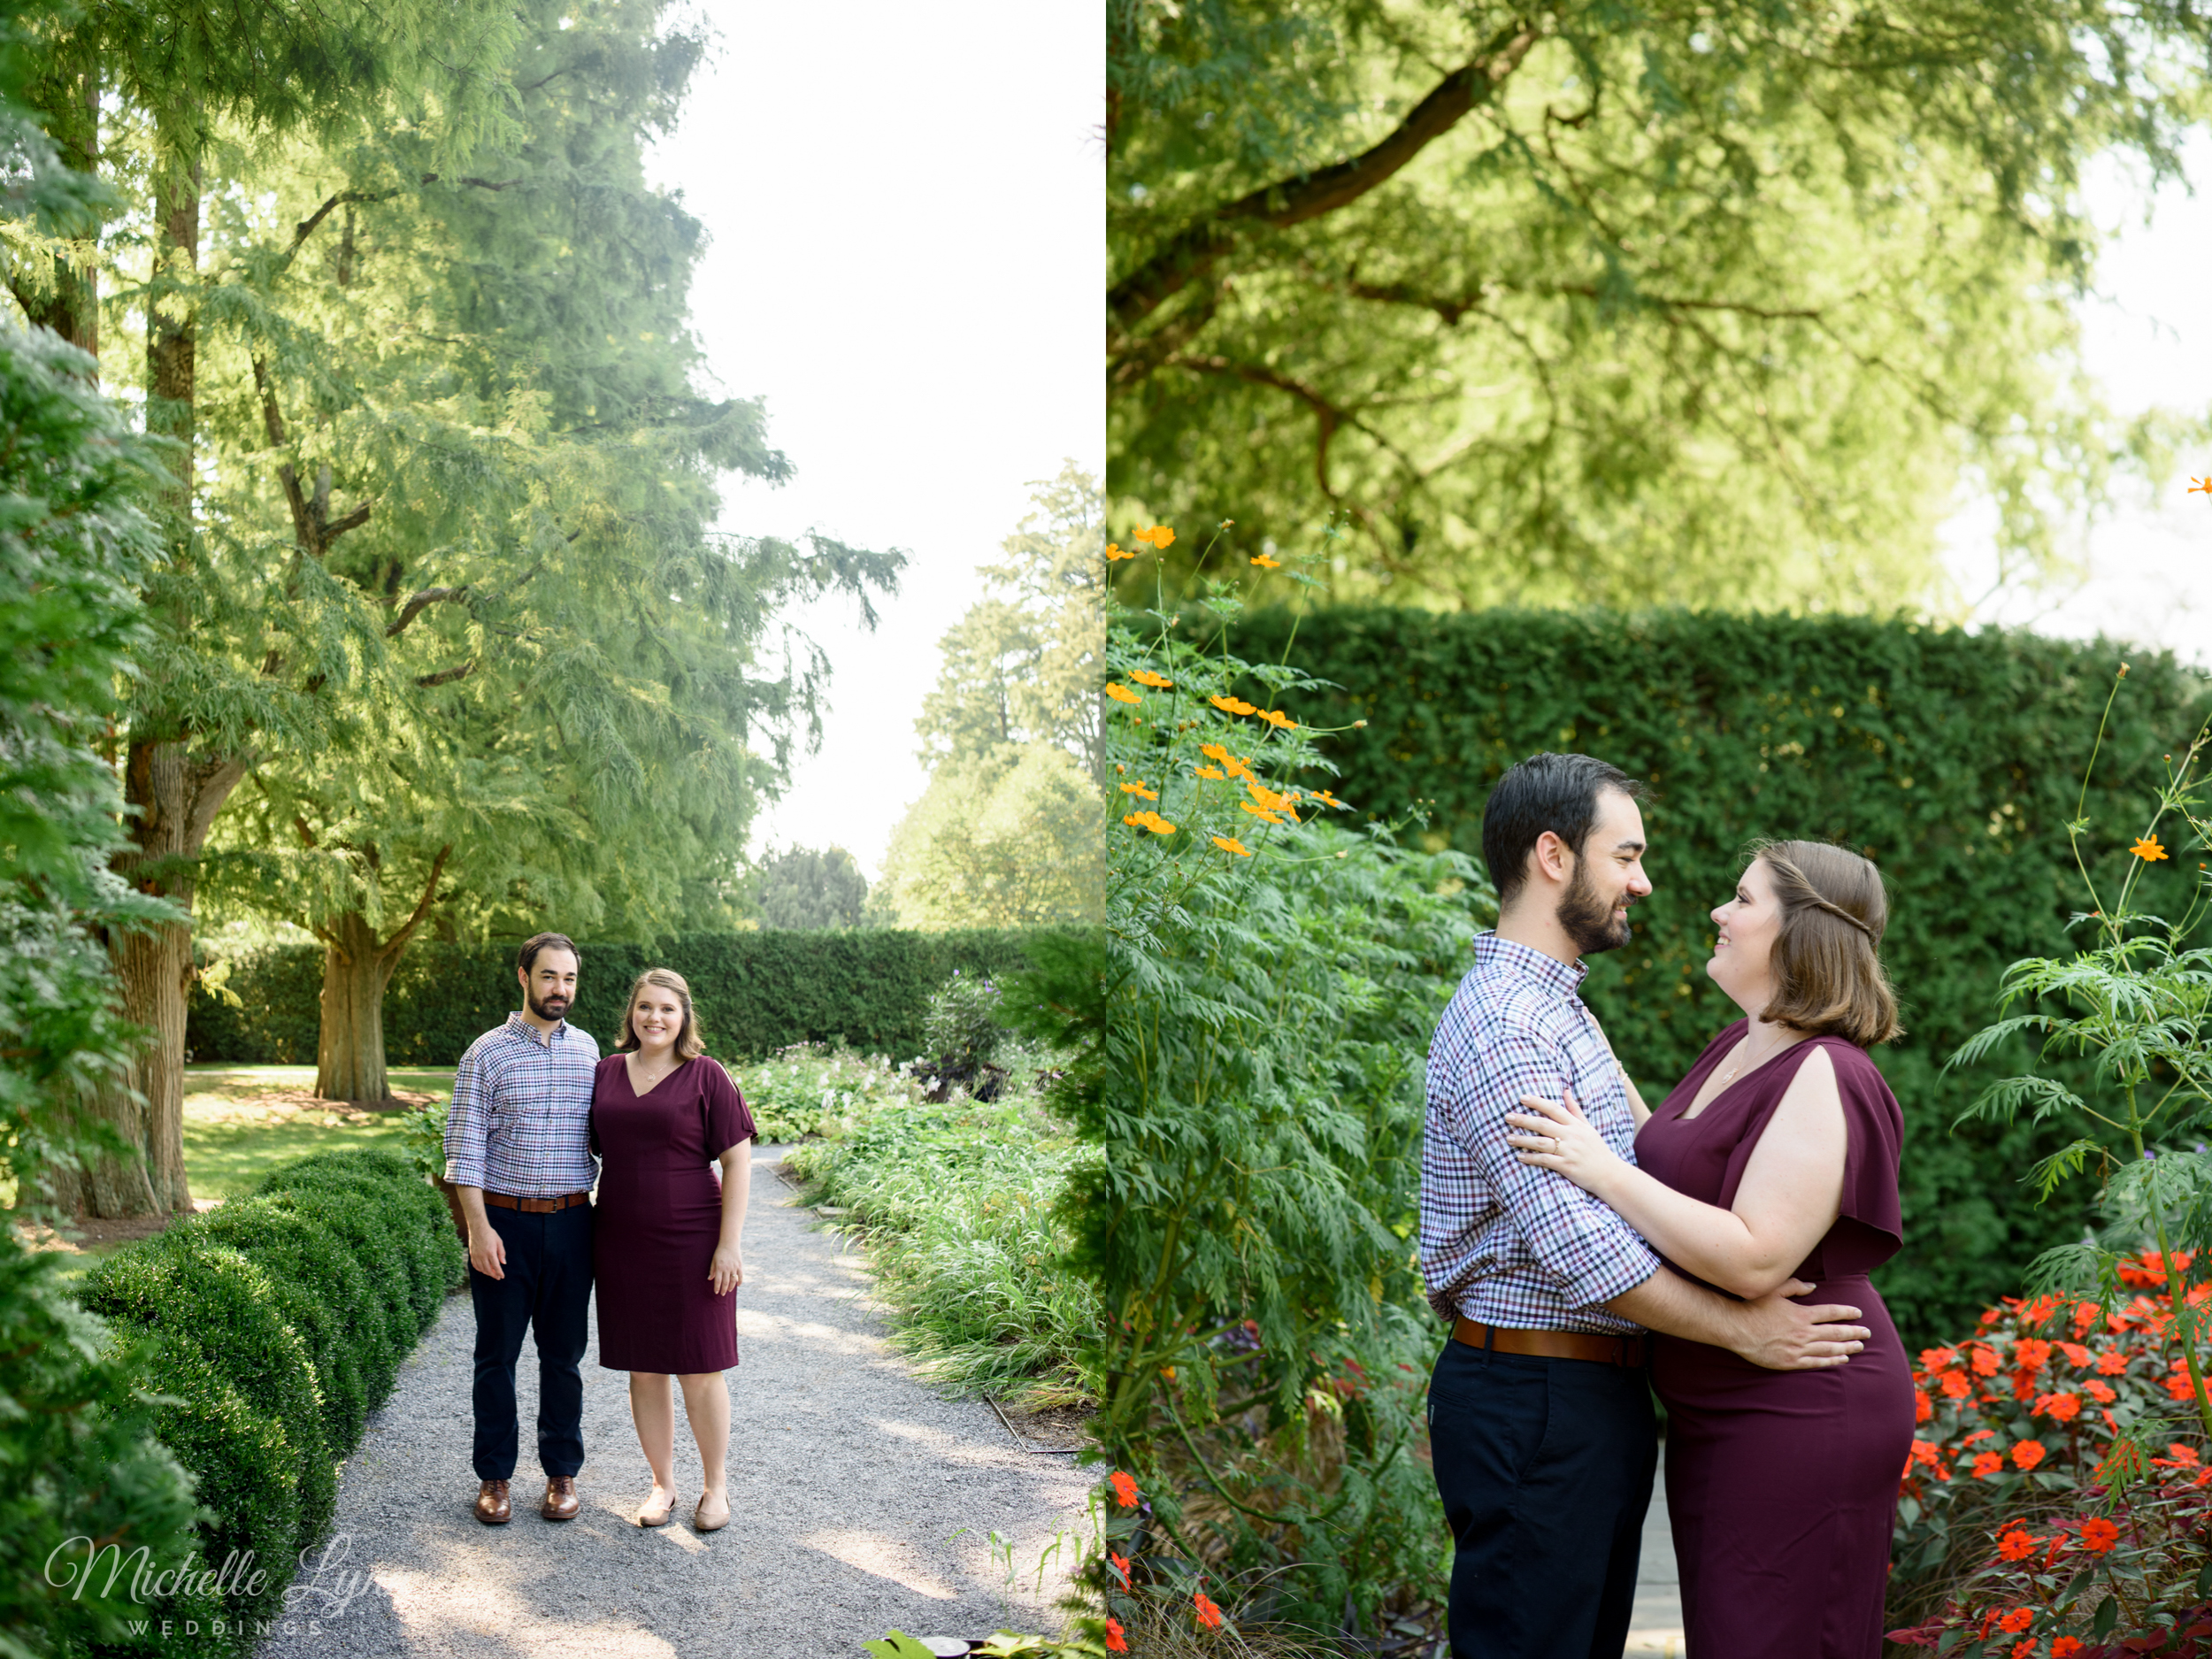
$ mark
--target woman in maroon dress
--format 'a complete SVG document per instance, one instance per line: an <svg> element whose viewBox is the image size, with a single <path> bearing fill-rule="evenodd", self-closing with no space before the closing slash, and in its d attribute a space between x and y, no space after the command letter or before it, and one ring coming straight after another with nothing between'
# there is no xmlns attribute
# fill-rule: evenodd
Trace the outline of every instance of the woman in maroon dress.
<svg viewBox="0 0 2212 1659"><path fill-rule="evenodd" d="M634 1422L653 1475L654 1487L635 1517L641 1526L664 1525L675 1507L672 1374L680 1386L703 1465L703 1489L692 1522L701 1532L717 1530L730 1520L726 1471L731 1408L723 1372L737 1364L733 1293L745 1276L740 1243L749 1191L752 1119L732 1079L716 1061L704 1056L687 981L672 971L655 969L640 975L631 994L616 1052L598 1064L591 1112L592 1145L603 1159L595 1221L595 1282L601 1367L628 1371Z"/></svg>
<svg viewBox="0 0 2212 1659"><path fill-rule="evenodd" d="M1691 1659L1878 1659L1895 1502L1916 1421L1909 1360L1869 1273L1901 1245L1897 1183L1902 1113L1866 1048L1896 1035L1895 1003L1876 954L1887 911L1879 875L1867 860L1832 845L1791 841L1763 848L1729 901L1711 913L1719 934L1708 972L1747 1014L1719 1033L1660 1108L1642 1118L1632 1165L1616 1157L1569 1103L1529 1102L1533 1115L1508 1115L1523 1160L1557 1171L1620 1212L1680 1271L1740 1298L1756 1298L1794 1277L1815 1286L1798 1301L1855 1303L1872 1334L1862 1351L1835 1369L1782 1372L1761 1369L1722 1348L1659 1335L1653 1354L1653 1384L1667 1408L1666 1481Z"/></svg>

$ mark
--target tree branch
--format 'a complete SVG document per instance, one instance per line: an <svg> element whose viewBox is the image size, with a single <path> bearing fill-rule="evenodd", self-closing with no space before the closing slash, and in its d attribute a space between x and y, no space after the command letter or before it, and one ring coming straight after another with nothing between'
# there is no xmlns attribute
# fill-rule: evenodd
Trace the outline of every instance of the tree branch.
<svg viewBox="0 0 2212 1659"><path fill-rule="evenodd" d="M1540 38L1536 23L1517 19L1494 35L1468 64L1449 74L1424 97L1389 134L1359 155L1298 178L1278 180L1211 211L1168 240L1151 257L1109 292L1110 319L1121 331L1131 329L1227 253L1248 224L1286 228L1338 210L1381 185L1407 165L1426 145L1455 127L1479 102L1486 102Z"/></svg>
<svg viewBox="0 0 2212 1659"><path fill-rule="evenodd" d="M465 601L472 590L465 585L456 587L440 587L423 589L411 595L403 607L398 618L387 628L387 638L395 638L403 632L422 611L436 603Z"/></svg>
<svg viewBox="0 0 2212 1659"><path fill-rule="evenodd" d="M477 666L476 662L472 660L417 679L414 683L420 687L429 687L458 680L470 675Z"/></svg>
<svg viewBox="0 0 2212 1659"><path fill-rule="evenodd" d="M403 950L413 933L426 918L434 900L439 879L452 849L449 843L439 850L415 910L406 922L377 949L380 957L394 956Z"/></svg>

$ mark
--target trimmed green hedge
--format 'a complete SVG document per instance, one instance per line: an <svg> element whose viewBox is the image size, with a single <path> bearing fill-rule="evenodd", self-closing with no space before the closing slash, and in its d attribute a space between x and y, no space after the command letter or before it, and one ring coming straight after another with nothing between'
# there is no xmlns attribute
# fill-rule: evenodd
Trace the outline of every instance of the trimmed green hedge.
<svg viewBox="0 0 2212 1659"><path fill-rule="evenodd" d="M200 1525L200 1556L212 1568L235 1556L266 1573L257 1587L244 1569L231 1573L222 1603L155 1609L152 1615L218 1621L221 1645L242 1646L254 1622L278 1618L301 1551L318 1544L331 1522L338 1463L358 1440L366 1414L387 1396L402 1362L435 1317L446 1293L464 1281L465 1261L442 1200L404 1161L375 1152L320 1154L272 1171L255 1193L119 1251L85 1273L77 1300L120 1333L157 1339L142 1385L157 1397L150 1429L194 1477L206 1516Z"/></svg>
<svg viewBox="0 0 2212 1659"><path fill-rule="evenodd" d="M924 933L898 930L763 931L678 939L662 947L584 942L574 1023L611 1048L624 997L637 974L650 966L675 967L690 983L711 1053L732 1058L755 1058L802 1041L838 1041L903 1059L919 1051L928 995L955 972L1000 976L1026 965L1025 932L990 930ZM392 1065L454 1064L472 1041L520 1005L513 964L518 941L488 944L418 944L402 959L384 997L386 1054ZM311 1064L316 1058L323 955L319 946L284 946L235 957L227 983L241 1007L194 987L186 1043L195 1060L249 1064Z"/></svg>
<svg viewBox="0 0 2212 1659"><path fill-rule="evenodd" d="M1342 796L1365 812L1391 816L1425 803L1432 840L1479 856L1481 805L1503 768L1539 749L1578 749L1607 758L1655 786L1646 811L1655 895L1636 910L1637 943L1593 961L1587 995L1627 1065L1655 1102L1735 1010L1701 971L1713 935L1707 911L1730 893L1745 844L1755 836L1802 836L1851 844L1879 863L1894 897L1886 954L1902 1000L1908 1036L1876 1056L1905 1107L1905 1248L1877 1281L1914 1345L1970 1325L2042 1248L2080 1233L2084 1186L2042 1207L2019 1185L2032 1159L2063 1142L2059 1129L1950 1127L1980 1087L2026 1058L2017 1050L1964 1076L1939 1069L1963 1040L1992 1018L1998 976L2012 960L2062 949L2068 918L2085 904L2065 837L2100 711L2124 654L2131 663L2088 803L2103 854L2122 849L2146 810L2160 755L2186 742L2204 713L2207 684L2165 656L1996 630L1972 633L1868 618L1493 611L1464 615L1348 607L1293 618L1263 612L1237 626L1233 649L1248 660L1289 660L1342 689L1297 697L1290 710L1302 723L1346 729L1326 741ZM2148 871L2147 908L2177 903L2190 878L2170 864Z"/></svg>

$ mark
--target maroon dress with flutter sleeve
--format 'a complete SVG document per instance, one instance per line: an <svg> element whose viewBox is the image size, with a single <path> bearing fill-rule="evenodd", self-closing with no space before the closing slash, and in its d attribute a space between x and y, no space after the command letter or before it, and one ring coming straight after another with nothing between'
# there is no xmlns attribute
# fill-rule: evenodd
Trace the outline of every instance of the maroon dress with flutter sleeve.
<svg viewBox="0 0 2212 1659"><path fill-rule="evenodd" d="M1719 1092L1694 1118L1683 1117L1713 1069L1745 1034L1747 1021L1724 1030L1637 1134L1637 1164L1670 1187L1705 1202L1731 1207L1747 1164L1799 1068L1816 1047L1830 1053L1849 1137L1839 1217L1792 1276L1817 1286L1800 1302L1854 1304L1872 1333L1863 1350L1838 1369L1784 1372L1762 1369L1726 1349L1662 1335L1654 1348L1653 1383L1667 1410L1664 1471L1691 1659L1878 1659L1895 1502L1916 1422L1910 1367L1892 1319L1867 1275L1901 1247L1898 1179L1902 1111L1866 1052L1839 1037L1810 1038Z"/></svg>
<svg viewBox="0 0 2212 1659"><path fill-rule="evenodd" d="M734 1082L718 1063L702 1056L684 1063L641 1097L632 1088L624 1055L617 1054L598 1064L591 1111L591 1142L603 1160L594 1219L595 1282L600 1366L611 1370L687 1374L727 1370L739 1363L734 1322L735 1293L715 1295L708 1275L721 1229L723 1194L716 1160L730 1148L754 1136L754 1125Z"/></svg>

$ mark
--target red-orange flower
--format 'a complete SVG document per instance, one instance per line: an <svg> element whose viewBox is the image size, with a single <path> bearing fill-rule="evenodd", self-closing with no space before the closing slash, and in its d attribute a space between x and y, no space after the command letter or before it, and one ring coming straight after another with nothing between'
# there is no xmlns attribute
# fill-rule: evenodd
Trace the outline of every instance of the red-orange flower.
<svg viewBox="0 0 2212 1659"><path fill-rule="evenodd" d="M1934 1348L1922 1351L1920 1357L1923 1368L1932 1373L1950 1367L1956 1356L1955 1350L1949 1348Z"/></svg>
<svg viewBox="0 0 2212 1659"><path fill-rule="evenodd" d="M1138 1502L1138 1488L1133 1478L1125 1471L1116 1471L1110 1476L1110 1482L1119 1507L1126 1508L1135 1507Z"/></svg>
<svg viewBox="0 0 2212 1659"><path fill-rule="evenodd" d="M1117 1552L1110 1551L1109 1559L1113 1571L1118 1576L1125 1586L1128 1586L1130 1583L1129 1560Z"/></svg>
<svg viewBox="0 0 2212 1659"><path fill-rule="evenodd" d="M2016 1609L2006 1614L1997 1621L1997 1629L2008 1634L2016 1633L2025 1630L2032 1621L2033 1614L2026 1606Z"/></svg>
<svg viewBox="0 0 2212 1659"><path fill-rule="evenodd" d="M2128 1360L2124 1353L2117 1349L2108 1349L2098 1358L2096 1370L2100 1375L2111 1376L2122 1374L2126 1370Z"/></svg>
<svg viewBox="0 0 2212 1659"><path fill-rule="evenodd" d="M2078 1343L2068 1341L2061 1341L2056 1345L2072 1364L2085 1369L2093 1363L2094 1356L2088 1348Z"/></svg>
<svg viewBox="0 0 2212 1659"><path fill-rule="evenodd" d="M2053 1659L2071 1659L2081 1652L2084 1645L2079 1639L2070 1636L2060 1636L2054 1640L2051 1651Z"/></svg>
<svg viewBox="0 0 2212 1659"><path fill-rule="evenodd" d="M1924 1424L1932 1419L1933 1413L1933 1404L1928 1394L1924 1389L1916 1389L1916 1424Z"/></svg>
<svg viewBox="0 0 2212 1659"><path fill-rule="evenodd" d="M1202 1590L1194 1594L1194 1603L1200 1624L1209 1629L1218 1628L1223 1621L1219 1608Z"/></svg>
<svg viewBox="0 0 2212 1659"><path fill-rule="evenodd" d="M2116 1391L2103 1382L2093 1378L2084 1385L2085 1391L2101 1404L2110 1404L2117 1398Z"/></svg>
<svg viewBox="0 0 2212 1659"><path fill-rule="evenodd" d="M2000 1368L2001 1360L1994 1349L1984 1345L1977 1344L1972 1348L1970 1357L1971 1368L1975 1374L1985 1377L1993 1376Z"/></svg>
<svg viewBox="0 0 2212 1659"><path fill-rule="evenodd" d="M1106 1647L1109 1653L1128 1653L1130 1649L1125 1640L1125 1629L1118 1621L1110 1617L1106 1622Z"/></svg>
<svg viewBox="0 0 2212 1659"><path fill-rule="evenodd" d="M2029 1371L2041 1370L2047 1363L2051 1350L2050 1342L2033 1339L2024 1339L2016 1343L2015 1355L2018 1366Z"/></svg>
<svg viewBox="0 0 2212 1659"><path fill-rule="evenodd" d="M1972 1472L1977 1479L1987 1479L1994 1476L2003 1466L2003 1459L2001 1454L1993 1451L1978 1454L1974 1460Z"/></svg>
<svg viewBox="0 0 2212 1659"><path fill-rule="evenodd" d="M2045 1457L2045 1448L2036 1440L2024 1440L2015 1445L2011 1455L2016 1466L2022 1471L2032 1470Z"/></svg>
<svg viewBox="0 0 2212 1659"><path fill-rule="evenodd" d="M2101 1517L2093 1517L2081 1523L2078 1535L2080 1546L2085 1552L2094 1555L2102 1555L2109 1552L2116 1543L2120 1530L2113 1521Z"/></svg>
<svg viewBox="0 0 2212 1659"><path fill-rule="evenodd" d="M2194 1448L2182 1442L2170 1443L2168 1449L2169 1458L2175 1467L2196 1467L2199 1462L2198 1455Z"/></svg>
<svg viewBox="0 0 2212 1659"><path fill-rule="evenodd" d="M2016 1528L2004 1533L1998 1541L1999 1556L2007 1561L2022 1561L2035 1551L2036 1540L2025 1531Z"/></svg>
<svg viewBox="0 0 2212 1659"><path fill-rule="evenodd" d="M1953 1371L1946 1373L1941 1379L1941 1392L1948 1398L1955 1400L1965 1398L1971 1391L1971 1381L1964 1371Z"/></svg>

